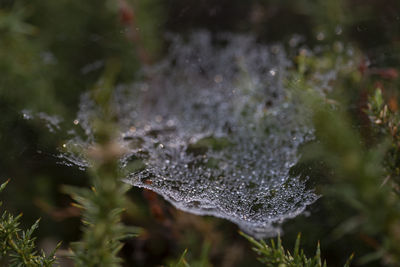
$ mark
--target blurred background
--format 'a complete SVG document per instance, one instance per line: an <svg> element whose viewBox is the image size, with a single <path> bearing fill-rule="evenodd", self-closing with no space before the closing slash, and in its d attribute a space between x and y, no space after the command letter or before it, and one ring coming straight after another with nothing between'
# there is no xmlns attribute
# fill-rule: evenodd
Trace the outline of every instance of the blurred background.
<svg viewBox="0 0 400 267"><path fill-rule="evenodd" d="M88 0L83 1L59 0L0 0L0 152L0 180L12 179L6 191L1 195L5 208L14 214L23 213L23 226L31 225L38 217L42 218L37 234L39 247L51 250L58 241L63 241L61 251L68 248L68 243L80 239L80 211L71 206L71 198L60 191L62 184L87 186L89 180L86 173L77 168L60 165L56 156L66 137L62 131L49 131L40 120L26 120L22 111L27 110L57 115L71 125L75 118L81 94L92 87L104 72L105 61L116 58L122 63L117 83L128 83L138 79L137 71L143 66L155 63L165 55L169 45L165 38L166 33L177 33L184 36L203 28L213 33L227 32L253 34L261 44L281 43L289 48L294 39L310 49L342 43L354 46L357 52L358 67L352 75L367 77L356 81L344 79L338 90L341 99L347 99L349 119L353 122L366 144L373 143L372 130L366 126L364 115L360 114L366 104L368 93L378 85L384 89L386 100L391 103L393 112L397 111L399 82L396 76L400 66L400 1L396 0L221 0ZM125 266L154 266L165 265L180 256L185 248L189 249L187 257L194 266L261 266L247 241L237 233L237 226L221 219L196 216L179 211L154 193L133 187L129 192L130 204L123 219L126 224L143 227L142 235L126 241L121 253ZM375 229L377 240L354 231L341 235L334 231L340 223L354 213L354 209L334 198L327 197L320 200L309 208L307 214L285 223L283 240L288 248L292 248L297 232L303 232L302 244L308 254L314 253L317 240L321 241L322 254L331 267L343 265L349 255L355 251L356 257L354 264L376 266L384 263L381 255L370 254L379 250L374 247L379 240L379 229ZM324 166L314 166L313 171L307 174L315 185L326 183L335 174L327 173ZM365 254L372 255L370 259L357 261L357 257ZM296 61L297 52L293 51L293 61ZM364 75L367 69L372 70L369 76ZM307 160L306 165L316 164ZM323 55L329 58L329 50ZM67 267L68 260L62 259Z"/></svg>

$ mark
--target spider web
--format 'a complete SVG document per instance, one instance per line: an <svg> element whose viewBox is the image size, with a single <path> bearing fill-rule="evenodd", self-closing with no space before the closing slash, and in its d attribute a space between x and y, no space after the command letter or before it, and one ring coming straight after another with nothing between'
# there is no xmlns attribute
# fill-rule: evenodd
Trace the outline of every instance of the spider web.
<svg viewBox="0 0 400 267"><path fill-rule="evenodd" d="M225 34L213 39L208 32L197 32L185 40L177 36L170 36L171 44L167 57L157 64L142 70L143 80L132 85L118 86L115 91L114 104L117 113L121 145L128 151L121 160L121 167L126 175L124 181L135 186L149 189L159 194L179 209L199 215L211 215L229 220L237 224L241 229L254 236L260 238L276 234L282 221L295 217L318 198L314 192L306 188L305 181L289 174L290 168L298 162L298 147L313 136L307 111L284 85L287 69L290 65L283 48L277 45L271 46L260 45L251 36ZM90 119L96 116L97 109L88 96L83 95L78 119L86 134L86 139L76 138L69 141L77 145L86 147L93 142ZM88 162L81 156L71 152L60 155L66 163L86 167Z"/></svg>

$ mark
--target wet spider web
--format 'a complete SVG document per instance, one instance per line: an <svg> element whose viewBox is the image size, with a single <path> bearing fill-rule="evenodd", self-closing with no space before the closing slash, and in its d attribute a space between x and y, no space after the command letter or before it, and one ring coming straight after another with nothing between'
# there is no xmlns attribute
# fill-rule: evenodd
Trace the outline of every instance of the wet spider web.
<svg viewBox="0 0 400 267"><path fill-rule="evenodd" d="M316 193L306 187L304 180L290 174L290 169L299 161L298 149L301 144L312 138L312 129L307 111L284 84L290 63L282 47L278 45L268 46L258 44L251 36L224 34L214 38L207 32L197 32L186 40L177 36L170 36L171 44L167 57L157 64L142 70L142 80L132 85L120 85L115 90L114 101L120 132L119 142L128 151L121 160L121 167L126 175L124 181L135 186L146 188L158 193L179 209L199 215L210 215L226 219L235 223L243 230L256 237L264 237L276 234L282 221L296 216L317 199ZM70 140L75 146L86 147L94 143L90 120L96 116L97 109L88 96L84 94L77 120L86 133L85 138L77 137ZM85 168L89 164L81 155L70 152L61 155L65 163Z"/></svg>

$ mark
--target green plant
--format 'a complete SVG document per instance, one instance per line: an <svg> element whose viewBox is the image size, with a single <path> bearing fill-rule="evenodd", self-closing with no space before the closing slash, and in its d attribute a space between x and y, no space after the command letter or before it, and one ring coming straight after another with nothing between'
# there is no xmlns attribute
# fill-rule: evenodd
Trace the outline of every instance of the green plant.
<svg viewBox="0 0 400 267"><path fill-rule="evenodd" d="M268 245L264 240L258 241L251 237L241 232L239 233L246 238L253 246L253 250L258 254L258 260L267 266L272 267L278 266L281 267L327 267L326 261L322 261L321 256L321 252L319 243L318 243L315 255L311 257L307 257L302 249L300 249L300 244L301 234L299 233L296 240L293 252L291 253L283 247L282 242L280 236L277 237L277 243L271 238L271 245ZM345 267L349 267L354 255L351 255L344 266Z"/></svg>
<svg viewBox="0 0 400 267"><path fill-rule="evenodd" d="M20 221L22 214L15 216L12 215L6 211L4 211L0 219L0 259L3 263L7 263L11 266L25 266L30 267L49 266L53 266L56 260L55 253L57 249L61 244L60 242L50 255L46 256L44 252L38 253L36 249L35 240L37 239L33 236L33 232L38 228L40 219L38 220L27 230L22 230L20 227ZM4 182L0 187L0 193L4 190L9 181Z"/></svg>
<svg viewBox="0 0 400 267"><path fill-rule="evenodd" d="M362 73L354 66L343 70L334 82L332 92L324 96L317 96L307 89L314 82L312 74L335 66L335 55L331 53L331 62L327 61L327 57L306 57L300 54L298 65L296 83L304 92L299 93L312 112L316 140L304 146L302 158L303 162L311 161L324 164L326 168L319 173L319 189L325 198L337 201L338 207L342 206L347 212L333 219L335 226L329 235L343 242L352 237L360 241L359 246L365 245L369 248L369 252L358 253L357 264L367 264L379 260L383 265L394 266L399 262L399 243L398 225L400 218L399 206L400 204L399 195L395 194L397 174L398 142L397 130L398 122L398 114L390 110L385 102L380 90L375 90L366 103L361 101L359 95L364 94L362 88L363 82L371 80L362 79ZM350 101L359 101L359 105L349 109ZM363 118L367 117L372 124L365 123L359 117ZM362 109L362 105L368 106L366 110ZM353 92L348 92L348 88L353 88ZM359 113L358 118L354 113Z"/></svg>
<svg viewBox="0 0 400 267"><path fill-rule="evenodd" d="M125 204L125 194L129 188L129 186L121 182L118 167L118 160L124 150L116 143L114 135L113 112L110 102L111 94L113 89L114 81L118 72L118 64L111 60L101 80L92 91L93 100L101 107L101 118L93 118L93 124L95 132L96 145L85 152L91 164L90 173L92 189L83 188L65 187L65 191L70 194L77 203L77 206L82 209L83 236L81 241L72 244L74 263L78 266L119 266L122 260L118 257L118 253L123 246L121 240L130 236L129 233L135 232L137 228L129 228L121 223L121 215L124 210Z"/></svg>
<svg viewBox="0 0 400 267"><path fill-rule="evenodd" d="M199 259L191 259L189 262L187 259L188 250L186 248L184 251L176 262L173 262L167 266L172 267L207 267L212 266L209 260L209 252L210 246L208 243L204 243L202 248L202 252Z"/></svg>
<svg viewBox="0 0 400 267"><path fill-rule="evenodd" d="M190 265L185 258L185 257L187 253L187 249L185 249L185 250L182 254L177 262L170 265L170 267L190 267Z"/></svg>
<svg viewBox="0 0 400 267"><path fill-rule="evenodd" d="M397 110L391 110L385 100L381 88L377 88L371 95L368 100L367 108L365 111L369 118L375 139L378 141L384 139L389 143L388 148L383 161L384 166L385 178L382 183L384 184L388 183L398 195L400 192L400 170L399 166L400 160L400 133L398 129L400 122L400 115ZM393 98L392 101L396 101Z"/></svg>

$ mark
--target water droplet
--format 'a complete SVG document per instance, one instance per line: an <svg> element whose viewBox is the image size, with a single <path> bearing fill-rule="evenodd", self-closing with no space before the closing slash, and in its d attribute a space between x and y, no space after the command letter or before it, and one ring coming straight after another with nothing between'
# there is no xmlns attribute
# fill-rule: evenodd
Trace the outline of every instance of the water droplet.
<svg viewBox="0 0 400 267"><path fill-rule="evenodd" d="M166 124L167 124L168 127L171 127L175 125L175 121L173 120L168 120Z"/></svg>
<svg viewBox="0 0 400 267"><path fill-rule="evenodd" d="M223 76L219 74L217 75L215 75L214 78L215 83L221 83L223 80Z"/></svg>
<svg viewBox="0 0 400 267"><path fill-rule="evenodd" d="M157 123L161 123L163 119L162 116L158 115L156 117L155 115L155 120Z"/></svg>
<svg viewBox="0 0 400 267"><path fill-rule="evenodd" d="M151 126L149 125L145 125L144 127L144 131L148 132L149 131L151 130Z"/></svg>
<svg viewBox="0 0 400 267"><path fill-rule="evenodd" d="M366 28L362 25L357 25L356 29L357 29L358 32L362 32L366 30Z"/></svg>
<svg viewBox="0 0 400 267"><path fill-rule="evenodd" d="M148 84L143 84L140 88L141 91L144 92L148 91L149 87Z"/></svg>
<svg viewBox="0 0 400 267"><path fill-rule="evenodd" d="M276 45L275 45L271 47L271 52L274 54L278 54L280 51L280 47Z"/></svg>
<svg viewBox="0 0 400 267"><path fill-rule="evenodd" d="M297 46L302 42L304 38L301 36L296 34L292 36L289 41L289 45L292 47L296 47Z"/></svg>
<svg viewBox="0 0 400 267"><path fill-rule="evenodd" d="M32 112L28 110L23 110L22 113L22 117L27 120L29 120L33 118Z"/></svg>
<svg viewBox="0 0 400 267"><path fill-rule="evenodd" d="M337 27L336 25L335 32L336 35L341 35L343 30L341 26L339 24Z"/></svg>
<svg viewBox="0 0 400 267"><path fill-rule="evenodd" d="M325 34L323 32L319 32L318 34L317 32L316 39L319 41L321 41L325 39Z"/></svg>
<svg viewBox="0 0 400 267"><path fill-rule="evenodd" d="M344 48L343 43L338 41L337 41L333 44L333 48L336 53L340 53L343 52Z"/></svg>

